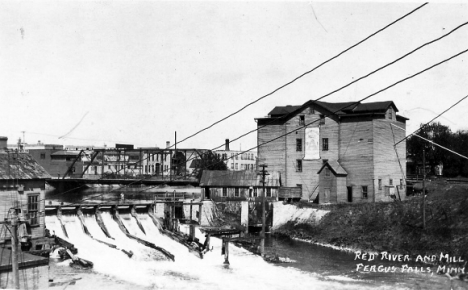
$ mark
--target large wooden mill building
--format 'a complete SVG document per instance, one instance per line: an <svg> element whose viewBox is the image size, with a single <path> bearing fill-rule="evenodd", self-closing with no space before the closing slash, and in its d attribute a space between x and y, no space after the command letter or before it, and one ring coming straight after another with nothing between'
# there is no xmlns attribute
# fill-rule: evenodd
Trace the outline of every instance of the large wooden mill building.
<svg viewBox="0 0 468 290"><path fill-rule="evenodd" d="M395 143L405 137L406 122L407 118L397 115L398 109L392 101L365 103L330 103L315 101L309 101L300 106L291 106L275 107L265 118L256 118L258 129L258 156L259 164L268 164L268 170L280 172L283 187L300 189L302 200L313 200L320 203L366 202L389 201L393 199L404 199L406 195L405 177L406 173L406 145L404 141L394 147Z"/></svg>

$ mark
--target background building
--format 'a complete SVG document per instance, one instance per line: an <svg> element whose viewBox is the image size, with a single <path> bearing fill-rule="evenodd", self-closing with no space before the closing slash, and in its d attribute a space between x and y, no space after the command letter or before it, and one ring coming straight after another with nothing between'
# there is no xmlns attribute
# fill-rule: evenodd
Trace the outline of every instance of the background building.
<svg viewBox="0 0 468 290"><path fill-rule="evenodd" d="M218 156L218 158L225 160L228 170L256 170L257 166L257 151L252 151L244 152L240 150L238 151L234 150L230 150L229 145L229 139L225 139L225 150L217 150L213 152Z"/></svg>

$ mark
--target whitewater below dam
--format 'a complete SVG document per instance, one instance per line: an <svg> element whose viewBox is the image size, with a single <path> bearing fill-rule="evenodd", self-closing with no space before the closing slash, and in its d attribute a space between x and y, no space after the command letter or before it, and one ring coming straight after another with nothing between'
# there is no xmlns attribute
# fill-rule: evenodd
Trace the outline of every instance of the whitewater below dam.
<svg viewBox="0 0 468 290"><path fill-rule="evenodd" d="M304 243L293 245L269 241L266 246L275 248L275 252L297 259L297 263L285 264L273 264L265 262L261 257L234 245L230 245L229 265L223 265L224 257L221 253L221 239L211 238L212 251L207 253L203 260L196 256L185 247L161 233L148 214L138 214L137 218L145 230L145 234L139 227L134 217L129 214L120 214L121 220L131 234L166 250L175 256L175 261L166 258L161 252L148 247L129 237L120 229L118 224L108 212L101 212L102 218L111 238L107 237L97 222L95 215L84 215L84 222L91 236L85 234L79 216L71 214L62 215L62 221L68 234L67 239L57 216L46 216L46 226L52 233L74 244L78 251L78 257L92 261L95 265L88 275L104 275L111 278L112 283L121 281L132 285L131 289L310 289L413 289L416 284L419 289L433 289L434 283L443 286L441 278L412 275L398 276L381 275L364 277L357 275L349 275L355 266L351 258L337 251ZM203 243L205 236L196 228L196 236ZM181 231L188 233L188 227L181 224ZM127 256L122 250L134 252L132 257ZM117 246L112 248L98 240ZM60 263L65 267L67 263Z"/></svg>

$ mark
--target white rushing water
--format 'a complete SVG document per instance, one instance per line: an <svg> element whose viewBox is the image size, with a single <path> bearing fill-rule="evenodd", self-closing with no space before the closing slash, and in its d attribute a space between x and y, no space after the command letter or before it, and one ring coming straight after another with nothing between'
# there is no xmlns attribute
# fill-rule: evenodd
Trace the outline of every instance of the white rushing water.
<svg viewBox="0 0 468 290"><path fill-rule="evenodd" d="M338 277L334 280L327 279L317 274L305 272L292 268L279 267L265 262L262 258L234 245L230 244L230 266L223 265L224 258L221 254L221 239L211 238L212 252L208 252L203 259L198 258L182 245L161 234L149 216L144 214L139 214L138 218L147 233L143 233L132 216L128 214L122 214L121 218L130 233L165 249L175 255L175 262L166 260L157 250L149 248L126 236L120 229L109 213L103 211L102 216L107 228L114 239L110 239L105 236L92 215L85 215L85 222L91 234L96 238L133 252L134 256L130 258L123 252L109 247L92 239L83 232L79 219L74 215L64 215L63 219L70 239L65 238L56 216L46 216L47 227L57 235L70 241L79 249L78 256L94 262L94 271L103 274L114 277L116 281L127 281L135 284L137 289L240 289L376 289L376 285L370 285ZM195 234L202 244L206 237L197 229ZM396 289L395 285L390 287L381 286L380 289ZM188 227L181 225L181 231L188 232Z"/></svg>

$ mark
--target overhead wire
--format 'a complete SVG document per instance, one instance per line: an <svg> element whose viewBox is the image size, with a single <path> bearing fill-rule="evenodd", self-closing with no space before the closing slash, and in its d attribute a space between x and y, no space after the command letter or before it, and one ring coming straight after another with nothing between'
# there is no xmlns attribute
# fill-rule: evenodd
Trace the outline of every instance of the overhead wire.
<svg viewBox="0 0 468 290"><path fill-rule="evenodd" d="M399 144L401 142L405 140L413 134L421 130L430 123L432 122L447 112L454 107L467 98L468 98L468 95L466 95L466 96L462 98L448 108L426 123L412 133L407 136L396 143L395 142L395 146Z"/></svg>
<svg viewBox="0 0 468 290"><path fill-rule="evenodd" d="M468 157L461 154L457 152L443 146L431 140L425 138L421 136L416 134L417 133L411 133L411 135L415 136L424 140L428 142L445 150L457 155L460 157L464 158L468 160ZM394 126L402 130L406 130L402 128L395 125Z"/></svg>
<svg viewBox="0 0 468 290"><path fill-rule="evenodd" d="M343 89L348 87L353 84L374 74L385 68L394 64L419 50L448 36L459 29L467 25L468 25L468 21L459 25L448 32L415 48L394 60L354 80L349 83L322 96L316 99L315 101L318 101L324 98L342 90ZM286 118L295 112L291 112L284 116L274 118L266 124L258 127L230 141L232 142L238 140L243 137L247 135L257 131L267 126L272 123L281 118ZM215 150L225 145L222 144L210 150Z"/></svg>
<svg viewBox="0 0 468 290"><path fill-rule="evenodd" d="M189 136L184 138L173 145L171 147L183 142L209 129L227 119L237 114L242 111L248 107L269 96L286 87L305 76L311 73L317 69L337 58L343 54L354 48L376 35L417 11L423 7L428 4L428 1L390 23L351 46L325 61L313 68L296 77L292 80L275 89L271 92L264 95L249 103L236 111L204 128Z"/></svg>
<svg viewBox="0 0 468 290"><path fill-rule="evenodd" d="M357 101L346 105L326 116L334 115L334 114L347 108L355 106L364 101L374 96L395 86L399 84L415 77L434 68L451 60L467 52L468 52L468 49L466 49L450 57L436 63L416 73L402 79L388 86L373 93ZM304 128L317 122L321 119L317 119L311 122L310 122L281 135L274 138L270 140L241 152L237 153L232 156L226 159L230 159L234 157L265 145L270 143Z"/></svg>
<svg viewBox="0 0 468 290"><path fill-rule="evenodd" d="M354 80L345 85L341 86L341 87L330 92L314 100L318 101L342 90L361 80L366 78L384 69L385 68L390 66L412 54L419 50L448 36L459 29L467 25L468 25L468 22L465 22L454 28L450 31L446 33L441 36L436 38L421 45L408 52L392 61ZM266 124L258 127L231 140L231 142L237 141L242 138L267 126L277 120L279 118L272 118L272 120ZM225 145L222 144L210 150L215 150ZM291 112L287 114L293 114Z"/></svg>
<svg viewBox="0 0 468 290"><path fill-rule="evenodd" d="M351 84L372 74L390 65L403 58L429 44L439 40L445 37L454 32L454 31L467 24L468 23L464 23L451 31L448 33L421 46L408 53L396 60L372 72L367 75L362 77L357 80L326 95L321 97L322 98L323 98L350 85ZM438 63L430 67L425 70L418 73L419 74L424 72L425 71L430 69L435 66L439 65L441 63ZM242 152L243 153L247 152L257 147L253 148ZM133 183L139 182L145 179L146 178L142 179L141 179L134 182ZM409 77L399 81L401 82L407 80ZM257 129L256 129L250 132L257 131L258 129L257 127ZM452 58L445 60L446 61L450 60ZM456 55L451 58L458 56L459 55ZM387 89L390 87L387 87L383 90ZM143 161L139 161L140 164ZM459 54L464 53L463 51ZM413 77L417 75L417 74L412 76ZM398 82L393 85L400 83ZM380 91L376 93L378 93L382 91L384 90ZM179 143L182 142L181 140ZM240 154L235 155L236 156ZM369 96L370 97L373 95Z"/></svg>
<svg viewBox="0 0 468 290"><path fill-rule="evenodd" d="M468 48L450 57L436 63L416 73L402 79L384 88L377 91L358 101L345 106L342 108L332 113L333 114L346 108L354 106L372 97L399 84L417 76L429 70L453 59L467 52ZM267 144L276 140L282 137L290 134L300 129L319 121L319 119L314 121L287 133L280 136L276 138L256 146L249 149L233 155L224 160L230 159L257 148L263 145ZM142 181L143 179L137 180L128 185Z"/></svg>
<svg viewBox="0 0 468 290"><path fill-rule="evenodd" d="M333 57L323 62L317 66L295 78L291 81L277 88L270 93L261 97L254 101L246 105L241 109L214 123L208 127L203 129L180 141L173 144L170 148L206 130L243 110L249 106L273 94L283 88L291 84L297 80L321 67L322 66L361 44L379 33L390 27L396 23L412 14L423 7L428 4L428 1L390 23L353 45L342 51ZM427 43L411 52L388 64L370 73L366 76L364 76L326 95L321 97L320 99L325 97L342 89L362 79L367 77L388 66L394 63L418 50L424 46L443 38L447 36L459 28L458 27L445 35L429 43ZM246 135L258 130L258 128L254 130L235 139L235 141ZM66 191L69 192L75 190L84 186L80 186L80 187ZM211 151L219 148L218 146ZM144 180L144 179L137 181L134 183ZM116 171L120 173L120 170ZM143 162L144 160L140 161Z"/></svg>

